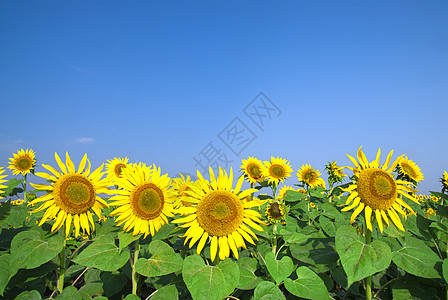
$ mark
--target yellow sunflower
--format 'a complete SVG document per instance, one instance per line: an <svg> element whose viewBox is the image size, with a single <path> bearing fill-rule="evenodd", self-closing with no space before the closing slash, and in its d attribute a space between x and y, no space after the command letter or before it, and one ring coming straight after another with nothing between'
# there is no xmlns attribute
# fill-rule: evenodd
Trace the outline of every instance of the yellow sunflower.
<svg viewBox="0 0 448 300"><path fill-rule="evenodd" d="M133 229L133 235L144 234L145 238L149 233L153 236L163 225L168 223L168 217L174 217L172 200L173 196L173 191L169 190L170 184L170 179L167 174L161 175L161 169L154 166L148 167L143 164L129 164L123 171L117 182L122 189L116 191L118 194L110 199L112 205L118 207L109 214L112 216L118 216L115 221L119 227L124 223L123 229L126 231Z"/></svg>
<svg viewBox="0 0 448 300"><path fill-rule="evenodd" d="M286 212L287 210L284 204L279 202L270 202L266 208L265 211L265 215L269 222L273 224L278 223L285 219Z"/></svg>
<svg viewBox="0 0 448 300"><path fill-rule="evenodd" d="M115 158L111 160L107 160L107 162L105 166L107 175L106 177L111 183L115 183L117 179L121 177L122 170L127 167L128 163L128 159L127 157L123 158L116 158L115 156Z"/></svg>
<svg viewBox="0 0 448 300"><path fill-rule="evenodd" d="M443 191L448 190L448 175L447 171L444 171L443 177L441 178L442 188L442 192L445 192Z"/></svg>
<svg viewBox="0 0 448 300"><path fill-rule="evenodd" d="M280 181L283 183L286 178L292 176L290 175L293 171L289 162L285 159L284 159L277 157L278 158L271 157L271 161L265 161L264 163L266 167L264 168L263 169L263 175L265 178L269 178L269 183L274 182L276 186L279 182Z"/></svg>
<svg viewBox="0 0 448 300"><path fill-rule="evenodd" d="M423 173L421 171L418 165L415 164L412 160L408 160L406 155L405 157L401 159L397 165L397 170L399 174L403 176L403 178L410 180L416 183L424 179Z"/></svg>
<svg viewBox="0 0 448 300"><path fill-rule="evenodd" d="M252 157L248 157L248 159L244 160L242 160L241 170L249 183L255 184L258 182L262 182L264 179L263 170L265 167L261 161L256 158Z"/></svg>
<svg viewBox="0 0 448 300"><path fill-rule="evenodd" d="M44 202L40 207L30 212L34 213L47 209L39 223L39 226L49 219L56 219L51 229L52 232L59 230L65 223L65 236L69 236L71 224L74 224L76 238L79 234L79 228L88 234L95 229L92 211L99 217L101 217L101 209L108 207L107 202L98 196L98 194L109 194L108 183L106 179L101 179L104 174L102 165L94 171L90 173L91 165L86 153L82 158L77 171L67 152L65 166L56 152L55 158L61 172L48 165L42 164L42 166L51 173L36 172L35 175L50 181L50 185L29 183L36 189L47 191L47 194L33 200L27 205L34 205L37 203Z"/></svg>
<svg viewBox="0 0 448 300"><path fill-rule="evenodd" d="M315 169L308 164L304 165L302 165L301 169L299 169L297 174L298 180L299 181L306 184L310 187L312 188L317 187L324 187L325 189L325 181L320 177L321 175L320 171Z"/></svg>
<svg viewBox="0 0 448 300"><path fill-rule="evenodd" d="M3 179L8 176L6 175L1 175L3 174L5 170L4 171L3 167L0 167L0 200L1 199L5 198L1 196L2 192L3 193L5 192L1 189L7 188L7 186L2 184L3 183L7 181L7 180Z"/></svg>
<svg viewBox="0 0 448 300"><path fill-rule="evenodd" d="M404 155L400 156L390 165L393 149L388 155L384 164L380 168L380 158L381 150L379 149L377 153L376 159L369 163L360 146L357 155L358 161L350 155L346 154L356 167L345 167L353 171L355 178L354 182L343 191L346 192L351 192L342 211L348 211L357 207L351 217L351 223L353 223L356 217L364 210L367 228L372 232L372 224L371 220L372 212L375 212L375 217L381 232L383 231L383 220L389 226L389 218L400 230L405 231L397 212L406 218L407 214L403 209L404 207L413 213L412 208L402 199L398 196L400 195L413 201L419 205L419 200L410 194L418 192L410 187L411 183L406 181L399 180L395 180L391 174Z"/></svg>
<svg viewBox="0 0 448 300"><path fill-rule="evenodd" d="M297 190L290 186L286 186L282 187L278 193L276 198L280 200L284 200L283 199L285 196L287 191L289 190L293 191L297 191Z"/></svg>
<svg viewBox="0 0 448 300"><path fill-rule="evenodd" d="M191 190L190 186L193 185L199 188L200 184L198 180L196 181L191 181L191 177L187 175L186 178L184 175L180 174L181 177L172 179L171 185L174 192L174 207L187 206L191 206L190 199L191 197L186 192Z"/></svg>
<svg viewBox="0 0 448 300"><path fill-rule="evenodd" d="M33 150L29 149L25 150L21 149L17 154L13 152L13 158L9 158L10 162L8 168L11 169L13 174L16 175L20 174L20 173L24 176L29 173L33 171L36 162L35 158L35 154Z"/></svg>
<svg viewBox="0 0 448 300"><path fill-rule="evenodd" d="M186 223L180 226L188 229L183 237L186 237L185 244L190 240L189 247L191 248L198 240L197 251L198 255L205 246L206 242L210 240L210 249L211 259L214 260L218 252L220 261L230 256L230 249L234 255L238 260L238 248L242 247L246 248L245 240L254 245L252 237L258 240L257 236L252 230L254 229L260 231L264 230L256 223L263 224L260 219L261 215L251 208L259 205L260 201L253 201L245 202L244 199L249 195L258 190L255 189L240 190L245 177L240 177L234 189L233 186L233 172L231 168L229 175L219 167L219 173L216 179L212 169L210 167L209 171L210 177L210 181L205 180L199 171L197 173L202 188L192 187L192 191L187 192L194 198L194 206L190 207L182 207L178 211L183 217L173 221L173 223Z"/></svg>
<svg viewBox="0 0 448 300"><path fill-rule="evenodd" d="M337 165L336 161L334 161L325 166L326 171L327 170L329 176L329 180L333 181L334 182L342 182L344 178L344 177L348 176L343 172L343 168Z"/></svg>

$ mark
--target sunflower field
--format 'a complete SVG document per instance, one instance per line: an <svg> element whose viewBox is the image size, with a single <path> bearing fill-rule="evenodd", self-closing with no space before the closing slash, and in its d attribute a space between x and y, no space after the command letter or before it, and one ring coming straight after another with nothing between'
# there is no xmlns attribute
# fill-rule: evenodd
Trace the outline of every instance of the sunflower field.
<svg viewBox="0 0 448 300"><path fill-rule="evenodd" d="M73 162L68 153L62 158L55 152L55 162L36 166L35 152L30 149L15 152L8 165L14 176L9 178L0 170L0 226L0 298L5 299L218 299L447 299L448 291L448 175L445 171L441 178L441 191L424 195L419 192L418 183L425 178L418 165L403 155L394 158L391 150L383 160L379 149L376 158L367 159L360 147L355 156L347 154L352 166L339 166L333 161L324 166L328 180L323 180L321 171L308 164L302 165L295 175L290 161L277 157L264 162L254 157L243 159L240 170L211 170L206 174L197 173L197 180L181 174L172 178L163 172L160 166L129 162L128 158L114 158L97 167L92 166L86 154L79 162ZM284 181L293 175L297 177L294 186L286 186Z"/></svg>

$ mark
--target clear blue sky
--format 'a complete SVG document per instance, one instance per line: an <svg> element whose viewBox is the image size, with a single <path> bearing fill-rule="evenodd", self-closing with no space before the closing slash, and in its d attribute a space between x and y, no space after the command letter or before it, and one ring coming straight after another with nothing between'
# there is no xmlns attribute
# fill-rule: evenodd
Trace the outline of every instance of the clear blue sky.
<svg viewBox="0 0 448 300"><path fill-rule="evenodd" d="M420 166L425 176L420 188L424 192L441 189L439 178L448 167L447 145L448 113L448 1L137 1L0 1L0 166L7 167L12 153L22 148L35 149L38 162L55 165L54 152L64 155L67 150L77 164L85 152L95 167L114 157L127 156L133 162L155 163L171 176L179 172L196 173L195 161L210 141L238 170L242 159L252 156L265 160L278 156L290 160L294 171L289 184L297 183L296 171L305 163L311 164L322 172L327 161L336 160L342 165L352 165L344 153L355 154L361 144L368 158L373 161L378 147L383 149L382 162L391 149L395 150L394 158L404 153ZM263 126L258 127L245 113L261 102L251 102L262 91L278 109L266 111L258 106ZM234 153L223 141L233 146Z"/></svg>

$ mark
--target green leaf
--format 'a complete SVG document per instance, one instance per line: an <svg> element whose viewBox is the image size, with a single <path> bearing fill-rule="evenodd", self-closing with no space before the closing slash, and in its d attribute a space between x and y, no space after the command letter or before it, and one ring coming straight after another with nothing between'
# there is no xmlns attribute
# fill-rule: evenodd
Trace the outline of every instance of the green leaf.
<svg viewBox="0 0 448 300"><path fill-rule="evenodd" d="M254 300L276 300L285 299L285 297L277 285L276 285L272 282L267 281L263 281L255 288L254 293Z"/></svg>
<svg viewBox="0 0 448 300"><path fill-rule="evenodd" d="M384 270L390 265L392 257L391 251L388 245L382 241L376 240L370 244L366 244L362 241L355 228L351 226L342 226L337 231L335 240L336 244L336 250L340 256L342 265L347 275L348 286L355 282Z"/></svg>
<svg viewBox="0 0 448 300"><path fill-rule="evenodd" d="M321 193L325 191L325 188L321 187L317 187L313 188L309 190L309 194L313 197L320 198L325 198L326 196Z"/></svg>
<svg viewBox="0 0 448 300"><path fill-rule="evenodd" d="M169 285L161 288L149 299L154 300L177 300L178 298L178 291L175 285Z"/></svg>
<svg viewBox="0 0 448 300"><path fill-rule="evenodd" d="M445 258L443 261L442 270L443 270L442 274L443 272L443 277L447 283L448 281L448 258Z"/></svg>
<svg viewBox="0 0 448 300"><path fill-rule="evenodd" d="M334 249L334 238L316 238L317 234L311 234L305 242L301 243L293 244L290 246L290 250L293 257L305 263L309 264L309 267L315 271L316 273L320 273L328 271L335 267L339 258L338 253Z"/></svg>
<svg viewBox="0 0 448 300"><path fill-rule="evenodd" d="M297 191L287 190L283 199L284 201L289 202L295 202L303 199L307 196L306 195L301 193Z"/></svg>
<svg viewBox="0 0 448 300"><path fill-rule="evenodd" d="M216 266L209 266L205 264L202 258L198 255L194 254L194 255L189 256L184 260L182 272L184 281L193 299L221 299L233 292L239 281L239 268L235 262L228 258L220 263Z"/></svg>
<svg viewBox="0 0 448 300"><path fill-rule="evenodd" d="M19 187L19 188L16 187L24 181L24 179L17 180L16 178L11 178L7 183L7 187L4 191L4 196L9 197L11 197L18 194L23 192L23 189Z"/></svg>
<svg viewBox="0 0 448 300"><path fill-rule="evenodd" d="M32 230L30 231L24 231L17 234L13 239L11 243L11 265L18 269L21 268L25 268L30 269L35 268L49 261L58 255L61 251L64 245L64 240L62 236L58 234L49 235L45 234L41 234L37 231Z"/></svg>
<svg viewBox="0 0 448 300"><path fill-rule="evenodd" d="M287 290L296 296L309 299L314 299L318 300L325 299L330 299L330 297L326 287L322 279L318 275L308 268L304 266L297 268L296 273L298 278L294 281L288 277L284 283Z"/></svg>
<svg viewBox="0 0 448 300"><path fill-rule="evenodd" d="M10 266L10 254L7 253L0 256L0 295L3 296L3 292L9 281L11 271Z"/></svg>
<svg viewBox="0 0 448 300"><path fill-rule="evenodd" d="M265 260L267 268L270 274L275 281L278 286L284 280L292 273L294 269L294 265L292 260L289 256L285 256L280 260L276 260L274 253L270 252L265 255Z"/></svg>
<svg viewBox="0 0 448 300"><path fill-rule="evenodd" d="M121 251L130 244L136 240L137 240L143 235L138 235L134 236L132 233L126 232L123 230L122 230L118 232L117 237L118 235L119 245L119 251Z"/></svg>
<svg viewBox="0 0 448 300"><path fill-rule="evenodd" d="M330 221L327 217L321 215L319 218L319 222L320 226L328 236L333 237L331 236L335 236L336 232L336 228L334 222Z"/></svg>
<svg viewBox="0 0 448 300"><path fill-rule="evenodd" d="M82 251L73 261L77 263L82 265L99 269L103 271L113 271L117 270L123 266L128 260L130 256L129 250L125 249L121 252L115 244L115 240L111 237L106 235L100 237Z"/></svg>
<svg viewBox="0 0 448 300"><path fill-rule="evenodd" d="M78 291L74 286L67 286L57 298L59 300L67 299L68 300L82 300L82 297Z"/></svg>
<svg viewBox="0 0 448 300"><path fill-rule="evenodd" d="M143 258L138 259L135 266L137 273L149 277L166 275L167 274L181 270L182 268L183 261L179 254L175 253L172 247L171 247L164 242L159 240L155 240L149 244L149 251L152 255L149 259Z"/></svg>
<svg viewBox="0 0 448 300"><path fill-rule="evenodd" d="M424 241L418 239L407 234L405 240L403 248L392 253L392 259L396 265L411 274L426 278L441 278L436 266L440 261L439 257L426 245Z"/></svg>
<svg viewBox="0 0 448 300"><path fill-rule="evenodd" d="M132 294L128 294L124 299L125 300L142 300L137 296Z"/></svg>
<svg viewBox="0 0 448 300"><path fill-rule="evenodd" d="M292 232L283 230L281 230L280 234L281 234L285 242L290 245L295 244L300 244L304 243L308 240L309 236L301 233Z"/></svg>
<svg viewBox="0 0 448 300"><path fill-rule="evenodd" d="M258 262L256 259L248 257L243 257L238 260L237 263L239 267L240 271L240 277L239 282L237 286L238 289L247 290L251 290L255 288L259 283L264 281L254 273L258 270L257 269Z"/></svg>
<svg viewBox="0 0 448 300"><path fill-rule="evenodd" d="M424 286L420 285L418 279L412 278L406 276L406 277L400 279L395 282L392 286L392 294L394 300L426 300L435 299L437 292L436 288L432 287Z"/></svg>
<svg viewBox="0 0 448 300"><path fill-rule="evenodd" d="M41 295L38 291L34 290L30 291L25 291L19 294L15 299L16 300L38 300L42 299ZM59 300L59 297L58 298Z"/></svg>

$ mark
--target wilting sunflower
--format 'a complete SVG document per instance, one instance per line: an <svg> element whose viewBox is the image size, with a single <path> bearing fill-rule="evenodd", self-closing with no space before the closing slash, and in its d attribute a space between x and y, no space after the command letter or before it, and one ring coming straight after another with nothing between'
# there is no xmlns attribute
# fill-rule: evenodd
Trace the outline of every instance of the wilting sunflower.
<svg viewBox="0 0 448 300"><path fill-rule="evenodd" d="M13 174L16 175L20 174L20 173L24 176L29 173L33 171L36 163L34 150L30 149L25 150L21 149L17 154L13 152L13 158L9 158L10 162L8 168L11 169Z"/></svg>
<svg viewBox="0 0 448 300"><path fill-rule="evenodd" d="M287 210L284 204L280 202L270 202L266 208L265 213L266 218L270 221L269 222L273 224L278 223L285 219L285 217Z"/></svg>
<svg viewBox="0 0 448 300"><path fill-rule="evenodd" d="M241 170L249 183L256 184L257 182L261 182L264 180L263 171L265 167L261 161L256 158L252 157L248 157L248 159L244 160L242 160Z"/></svg>
<svg viewBox="0 0 448 300"><path fill-rule="evenodd" d="M129 164L123 171L120 178L117 179L118 186L122 188L116 191L118 195L116 195L110 199L112 206L119 206L109 214L112 216L118 216L116 220L118 226L124 223L123 229L126 231L133 229L133 235L144 234L145 238L149 233L153 236L163 225L168 223L168 217L174 217L172 200L173 193L170 189L170 179L167 174L161 175L161 169L154 166L148 167L143 164Z"/></svg>
<svg viewBox="0 0 448 300"><path fill-rule="evenodd" d="M8 176L6 175L1 175L3 174L5 170L4 171L3 167L0 167L0 200L1 199L5 198L1 196L4 192L2 189L7 188L7 186L2 184L3 183L7 181L7 180L3 179Z"/></svg>
<svg viewBox="0 0 448 300"><path fill-rule="evenodd" d="M174 193L174 207L187 206L191 206L190 200L191 196L187 194L187 191L191 191L191 190L190 186L193 185L199 188L200 184L198 180L196 181L192 181L190 176L185 176L181 174L178 175L182 176L177 178L172 179L171 185Z"/></svg>
<svg viewBox="0 0 448 300"><path fill-rule="evenodd" d="M111 183L115 183L117 179L121 177L122 170L127 167L128 163L128 159L127 157L123 158L116 158L115 156L115 158L111 160L107 160L107 162L105 166L107 175L106 177Z"/></svg>
<svg viewBox="0 0 448 300"><path fill-rule="evenodd" d="M383 231L383 220L389 226L389 218L400 230L405 231L397 212L406 217L407 215L403 208L407 208L410 212L414 212L410 206L402 199L398 197L400 195L413 201L419 205L419 200L410 194L418 192L410 187L411 183L406 181L399 180L395 180L391 174L404 155L400 156L390 165L393 150L389 153L383 166L380 168L380 158L381 150L379 149L375 160L369 163L360 146L357 155L358 161L348 154L347 155L356 167L345 167L353 171L355 177L354 181L350 186L343 190L350 193L345 205L350 205L342 209L342 211L348 211L357 207L351 217L351 223L353 223L356 217L364 210L367 228L372 232L371 214L375 211L375 217L381 232Z"/></svg>
<svg viewBox="0 0 448 300"><path fill-rule="evenodd" d="M424 177L418 165L415 164L412 160L408 160L406 156L405 157L401 159L397 165L397 172L401 175L403 179L405 179L414 183L418 183L419 181L424 180Z"/></svg>
<svg viewBox="0 0 448 300"><path fill-rule="evenodd" d="M55 158L61 172L48 165L42 164L42 166L51 173L37 172L34 174L49 181L51 185L29 183L36 189L41 190L46 190L47 194L33 200L27 205L34 205L37 203L44 202L40 207L30 212L34 213L47 209L39 223L39 226L49 219L56 219L51 229L52 232L59 230L65 223L65 236L69 236L71 224L74 224L76 238L79 234L79 228L88 234L95 229L92 211L99 217L101 217L101 209L108 207L107 202L98 196L98 194L109 194L108 183L106 179L101 179L104 174L102 165L94 171L90 173L91 165L86 153L82 158L77 171L67 152L65 166L56 152Z"/></svg>
<svg viewBox="0 0 448 300"><path fill-rule="evenodd" d="M264 163L266 167L263 170L263 175L265 178L269 178L269 183L274 182L276 186L279 182L280 181L283 183L286 178L292 176L290 175L293 171L289 162L285 159L284 159L277 157L278 158L271 157L271 161L265 161Z"/></svg>
<svg viewBox="0 0 448 300"><path fill-rule="evenodd" d="M199 171L197 173L201 184L201 188L194 187L188 192L194 199L195 206L189 207L182 207L178 211L183 217L173 221L173 223L186 223L178 227L184 227L188 229L183 237L186 237L185 244L190 240L189 247L191 248L198 240L197 251L198 255L205 246L206 242L210 240L210 249L211 259L214 260L218 252L220 261L230 256L230 249L234 255L238 260L238 248L242 247L246 248L245 240L254 245L252 237L258 240L257 236L250 227L259 231L264 230L256 223L263 224L260 219L261 215L251 208L259 205L260 201L243 201L245 197L258 190L254 189L240 190L245 177L240 177L234 189L233 188L233 172L231 168L229 175L220 168L217 179L210 167L210 181L205 180Z"/></svg>
<svg viewBox="0 0 448 300"><path fill-rule="evenodd" d="M302 165L302 168L298 170L297 174L298 180L299 181L306 184L310 187L312 188L317 187L325 187L325 181L320 177L321 175L320 171L315 169L308 164L304 165Z"/></svg>

